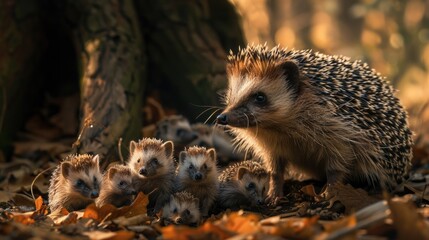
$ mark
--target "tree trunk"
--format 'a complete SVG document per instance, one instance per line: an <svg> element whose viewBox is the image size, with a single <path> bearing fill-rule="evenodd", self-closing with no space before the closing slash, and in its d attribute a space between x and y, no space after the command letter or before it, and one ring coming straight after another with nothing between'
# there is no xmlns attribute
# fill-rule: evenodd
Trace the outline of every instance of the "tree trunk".
<svg viewBox="0 0 429 240"><path fill-rule="evenodd" d="M136 139L140 136L142 122L141 117L141 105L143 97L143 90L145 79L145 61L143 53L143 41L140 35L137 18L131 0L121 1L117 0L105 1L92 0L88 1L78 1L78 8L82 13L78 22L75 41L82 58L83 75L81 81L81 111L82 115L81 126L83 133L78 144L80 152L86 153L91 152L99 154L107 158L106 163L114 157L116 161L115 148L119 138L123 137L127 144L131 139Z"/></svg>
<svg viewBox="0 0 429 240"><path fill-rule="evenodd" d="M0 150L5 151L8 147L12 136L20 129L23 124L25 119L34 105L34 101L30 101L40 94L39 91L41 87L42 73L40 70L43 62L41 60L46 48L46 41L43 29L42 18L42 13L38 1L29 0L11 1L0 1Z"/></svg>
<svg viewBox="0 0 429 240"><path fill-rule="evenodd" d="M158 1L136 1L142 29L147 46L149 79L152 88L162 89L161 96L163 104L178 110L178 112L187 116L192 120L205 109L199 106L219 106L219 99L218 92L226 86L226 80L225 63L227 52L231 48L235 50L244 43L237 16L232 5L227 0L179 0L175 1L165 0Z"/></svg>

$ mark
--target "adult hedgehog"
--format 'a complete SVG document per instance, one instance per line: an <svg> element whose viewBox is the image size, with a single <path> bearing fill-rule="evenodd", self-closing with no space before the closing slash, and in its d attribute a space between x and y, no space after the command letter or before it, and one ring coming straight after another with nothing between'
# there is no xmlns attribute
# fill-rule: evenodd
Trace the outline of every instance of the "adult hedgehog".
<svg viewBox="0 0 429 240"><path fill-rule="evenodd" d="M377 189L382 188L391 189L403 180L410 167L412 134L407 125L407 115L394 94L394 89L376 72L366 64L359 61L351 62L347 57L326 55L308 50L289 50L277 47L270 50L266 46L256 45L240 49L237 54L230 53L227 64L228 86L225 98L226 109L217 118L217 124L228 125L236 137L236 143L244 150L252 150L256 156L261 157L271 174L269 197L274 202L283 196L282 186L284 182L284 175L291 166L317 179L328 181L328 191L332 184L343 182L367 186Z"/></svg>

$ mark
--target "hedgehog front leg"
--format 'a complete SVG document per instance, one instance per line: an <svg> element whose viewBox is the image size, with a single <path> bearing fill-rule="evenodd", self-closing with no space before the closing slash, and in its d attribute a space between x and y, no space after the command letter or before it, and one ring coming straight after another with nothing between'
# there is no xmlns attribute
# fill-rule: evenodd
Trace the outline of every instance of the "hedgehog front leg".
<svg viewBox="0 0 429 240"><path fill-rule="evenodd" d="M345 173L341 171L335 170L327 170L327 181L325 189L320 195L321 196L323 200L327 200L331 199L337 195L336 187L334 187L338 184L343 183L343 182L345 178Z"/></svg>
<svg viewBox="0 0 429 240"><path fill-rule="evenodd" d="M278 204L279 200L284 196L283 188L284 180L284 174L286 170L286 161L283 159L279 158L276 160L272 160L271 162L271 166L269 166L270 174L270 187L268 195L269 204L274 206Z"/></svg>

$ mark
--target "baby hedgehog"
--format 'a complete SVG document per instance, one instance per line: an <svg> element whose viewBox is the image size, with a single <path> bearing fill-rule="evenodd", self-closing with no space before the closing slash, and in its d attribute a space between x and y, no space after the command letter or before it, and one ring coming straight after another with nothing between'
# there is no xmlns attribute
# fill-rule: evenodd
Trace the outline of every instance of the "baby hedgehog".
<svg viewBox="0 0 429 240"><path fill-rule="evenodd" d="M99 166L99 156L97 155L93 156L88 154L80 154L76 155L71 155L62 161L54 171L50 180L49 193L49 207L52 212L56 212L64 208L69 211L73 211L85 208L88 205L93 202L99 195L102 177Z"/></svg>
<svg viewBox="0 0 429 240"><path fill-rule="evenodd" d="M215 149L212 148L207 150L203 147L190 147L185 151L180 152L179 159L179 164L176 171L177 173L177 191L188 191L200 200L200 209L203 216L208 216L208 213L218 193L218 176L216 164L216 154Z"/></svg>
<svg viewBox="0 0 429 240"><path fill-rule="evenodd" d="M359 61L351 62L347 57L326 55L308 50L288 50L277 47L270 50L265 46L258 45L245 47L235 55L231 53L227 64L228 86L225 98L226 109L217 117L217 124L228 125L236 137L236 143L243 149L250 149L263 160L271 175L269 196L274 204L283 194L284 173L292 166L315 178L328 181L327 194L334 183L346 182L366 187L392 189L401 181L410 168L412 134L407 125L407 115L394 94L394 89L376 72L367 65Z"/></svg>
<svg viewBox="0 0 429 240"><path fill-rule="evenodd" d="M181 115L172 115L164 118L157 123L156 128L155 134L155 138L160 139L166 141L173 141L177 154L179 152L192 141L196 139L197 135L193 131L189 122L186 118Z"/></svg>
<svg viewBox="0 0 429 240"><path fill-rule="evenodd" d="M96 200L96 206L100 207L106 204L111 204L117 207L121 207L126 205L130 205L134 199L136 192L132 183L133 174L131 170L128 166L118 165L114 165L108 169L107 173L104 174L102 183L102 187L100 192L100 196Z"/></svg>
<svg viewBox="0 0 429 240"><path fill-rule="evenodd" d="M260 206L264 204L269 190L269 174L261 164L255 161L247 160L231 165L221 173L219 177L220 188L218 197L220 206L224 208L229 208L233 210L239 210L241 207L252 208Z"/></svg>
<svg viewBox="0 0 429 240"><path fill-rule="evenodd" d="M193 132L196 133L197 138L190 142L187 146L199 146L209 148L216 148L217 162L219 166L224 166L232 161L243 160L244 156L241 152L235 150L232 141L233 139L226 133L222 130L217 127L212 126L201 123L196 123L191 125Z"/></svg>
<svg viewBox="0 0 429 240"><path fill-rule="evenodd" d="M175 169L173 155L173 151L174 147L173 142L169 141L163 143L161 140L150 138L144 138L138 142L132 141L130 143L130 157L128 165L135 174L134 183L135 189L149 195L149 202L148 209L153 209L153 213L157 213L168 200L173 191L175 173Z"/></svg>
<svg viewBox="0 0 429 240"><path fill-rule="evenodd" d="M181 224L197 226L200 221L199 199L194 196L190 193L185 191L180 191L182 192L178 192L171 196L170 201L165 205L163 209L162 216L166 220L175 224Z"/></svg>

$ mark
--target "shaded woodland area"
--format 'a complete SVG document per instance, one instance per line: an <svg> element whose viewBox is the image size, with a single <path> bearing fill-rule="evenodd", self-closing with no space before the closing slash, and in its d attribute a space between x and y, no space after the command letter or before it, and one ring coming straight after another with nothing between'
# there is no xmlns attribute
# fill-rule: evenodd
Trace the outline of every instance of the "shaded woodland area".
<svg viewBox="0 0 429 240"><path fill-rule="evenodd" d="M63 0L5 0L0 2L0 233L13 239L34 238L59 239L77 238L88 239L145 239L166 238L225 239L231 237L261 239L338 239L376 236L382 239L429 238L428 226L429 124L429 0L398 1L364 0L359 1L227 0L161 0L157 1L107 0ZM288 203L262 213L230 212L213 216L198 228L162 227L146 214L147 196L139 195L132 205L120 209L91 207L79 212L64 212L62 217L55 219L48 218L46 200L50 171L42 172L56 165L66 155L72 153L98 153L103 157L102 167L120 159L119 151L127 158L129 141L152 135L156 122L166 115L182 114L192 122L214 121L213 112L221 105L219 97L226 85L225 62L228 52L246 44L266 42L269 47L279 44L287 48L305 49L309 48L329 54L340 54L364 61L383 75L399 90L398 95L408 110L415 139L412 179L399 196L368 196L367 192L347 185L340 189L344 194L328 203L317 201L319 188L318 184L294 183L288 185Z"/></svg>

